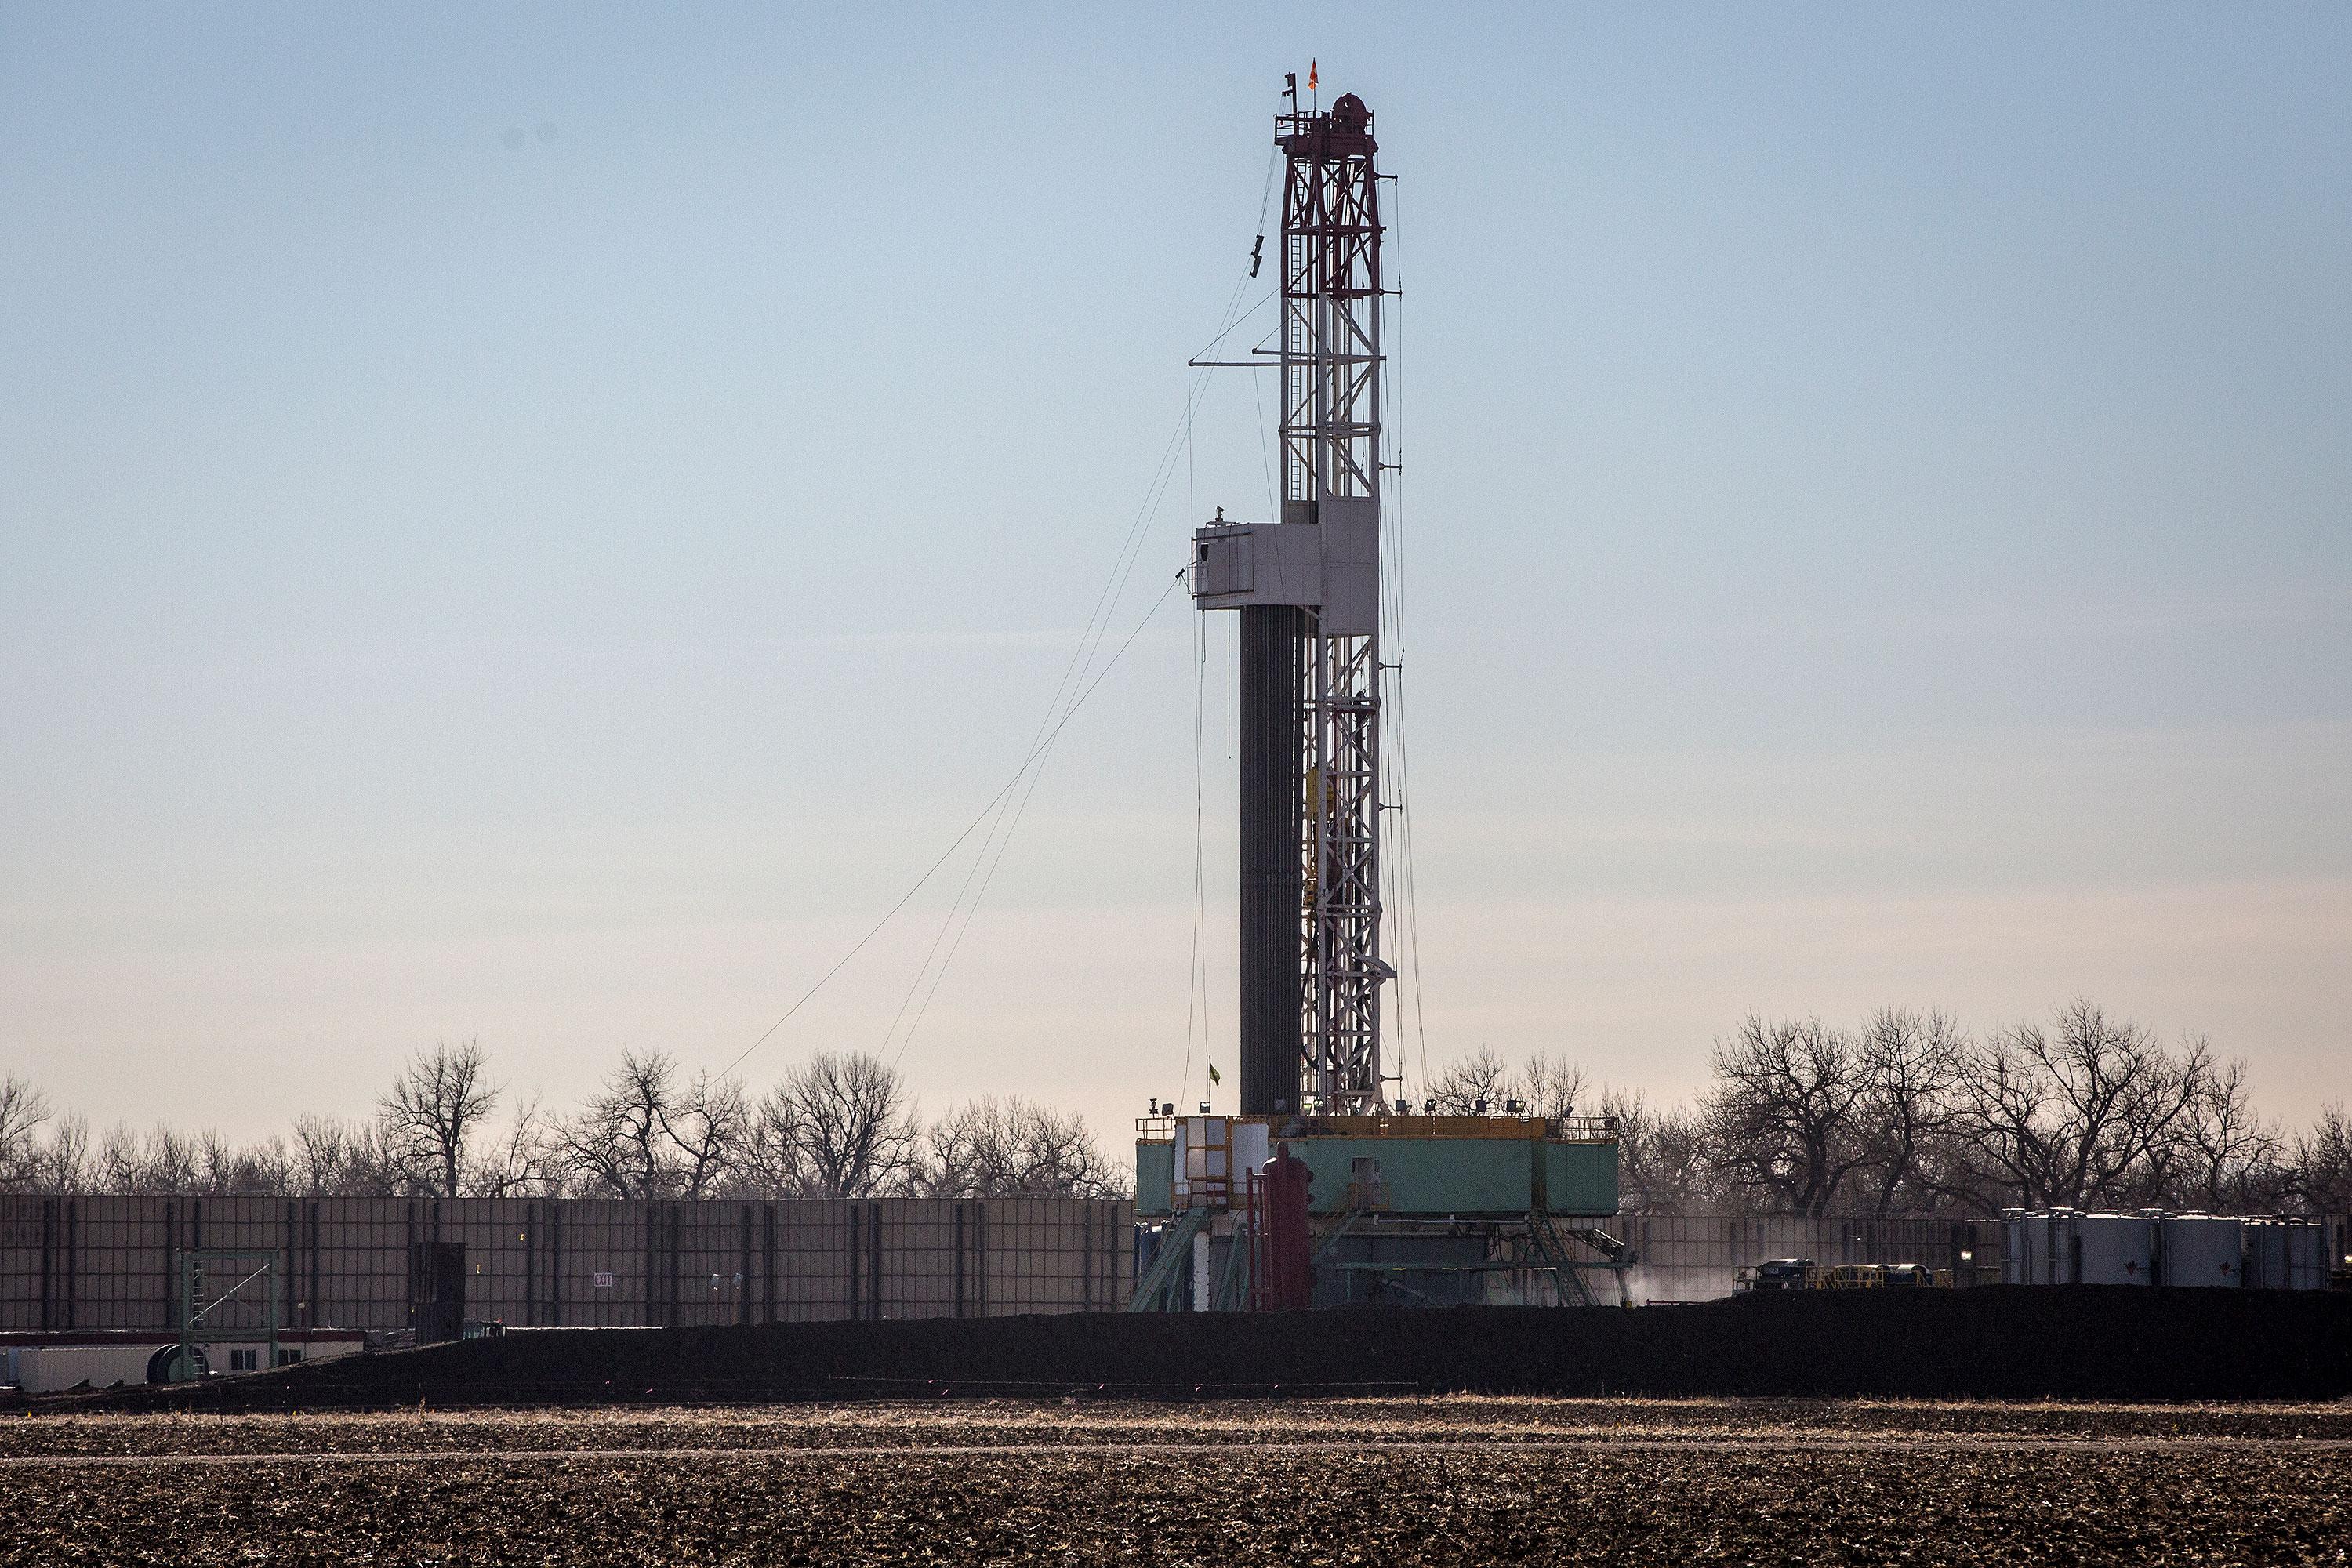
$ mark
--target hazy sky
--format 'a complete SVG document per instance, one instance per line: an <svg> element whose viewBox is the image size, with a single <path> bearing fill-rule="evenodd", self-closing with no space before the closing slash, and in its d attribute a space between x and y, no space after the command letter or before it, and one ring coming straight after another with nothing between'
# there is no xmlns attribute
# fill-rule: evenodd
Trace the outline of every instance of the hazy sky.
<svg viewBox="0 0 2352 1568"><path fill-rule="evenodd" d="M1403 638L1427 1050L1564 1048L1598 1077L1676 1098L1738 1015L1939 1005L1986 1028L2081 994L2252 1059L2264 1105L2295 1122L2352 1079L2352 14L2340 7L5 7L0 22L0 1061L89 1116L266 1131L304 1109L355 1113L413 1048L478 1036L512 1086L571 1102L629 1045L723 1067L838 959L1014 772L1149 489L1256 227L1282 71L1367 99L1396 188ZM742 1068L758 1088L812 1048L887 1046L930 1108L991 1089L1076 1104L1115 1136L1149 1094L1201 1092L1187 1035L1196 753L1205 752L1211 1038L1230 1042L1233 928L1224 625L1196 631L1180 594L1071 721L919 1029L895 1025L970 858L956 861ZM1265 468L1248 373L1213 380L1109 623L1124 638L1180 565L1192 515L1265 512Z"/></svg>

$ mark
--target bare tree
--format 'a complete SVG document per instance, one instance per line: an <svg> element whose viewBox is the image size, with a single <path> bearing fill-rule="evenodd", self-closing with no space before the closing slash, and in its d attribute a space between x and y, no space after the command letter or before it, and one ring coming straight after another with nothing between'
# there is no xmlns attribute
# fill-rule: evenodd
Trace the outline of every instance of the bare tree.
<svg viewBox="0 0 2352 1568"><path fill-rule="evenodd" d="M1924 1015L1890 1006L1875 1014L1861 1034L1858 1066L1864 1089L1856 1117L1876 1211L1886 1215L1900 1207L1930 1208L1937 1194L1930 1168L1939 1146L1958 1124L1953 1095L1964 1070L1966 1038L1940 1011Z"/></svg>
<svg viewBox="0 0 2352 1568"><path fill-rule="evenodd" d="M1491 1047L1482 1044L1475 1051L1445 1066L1429 1087L1429 1098L1434 1101L1438 1114L1470 1115L1500 1110L1511 1075L1505 1062Z"/></svg>
<svg viewBox="0 0 2352 1568"><path fill-rule="evenodd" d="M167 1189L207 1195L274 1195L287 1191L291 1169L282 1140L270 1139L248 1147L238 1147L213 1129L203 1129L184 1142L187 1154L184 1185ZM160 1172L172 1167L159 1163L154 1169Z"/></svg>
<svg viewBox="0 0 2352 1568"><path fill-rule="evenodd" d="M536 1095L519 1104L503 1134L486 1152L470 1159L463 1183L469 1195L499 1197L557 1195L562 1186L561 1152L555 1133L541 1112Z"/></svg>
<svg viewBox="0 0 2352 1568"><path fill-rule="evenodd" d="M1678 1106L1655 1117L1650 1131L1650 1155L1656 1190L1664 1212L1676 1213L1702 1212L1706 1205L1722 1206L1706 1140L1705 1123L1695 1111Z"/></svg>
<svg viewBox="0 0 2352 1568"><path fill-rule="evenodd" d="M47 1097L28 1082L11 1073L0 1077L0 1192L31 1191L41 1175L40 1130L52 1120L53 1112Z"/></svg>
<svg viewBox="0 0 2352 1568"><path fill-rule="evenodd" d="M315 1115L298 1116L293 1124L291 1178L298 1193L306 1196L346 1194L351 1173L362 1140L357 1131L339 1119Z"/></svg>
<svg viewBox="0 0 2352 1568"><path fill-rule="evenodd" d="M199 1131L192 1140L194 1161L194 1190L207 1195L230 1195L240 1192L236 1151L216 1130L207 1128Z"/></svg>
<svg viewBox="0 0 2352 1568"><path fill-rule="evenodd" d="M1652 1107L1638 1095L1598 1089L1560 1053L1534 1053L1515 1070L1486 1046L1445 1068L1428 1091L1440 1110L1464 1115L1524 1100L1531 1115L1562 1119L1591 1100L1620 1137L1621 1205L1628 1213L1709 1213L1763 1207L1821 1214L1840 1204L1867 1205L1883 1215L1953 1205L2195 1206L2221 1211L2352 1208L2352 1115L2334 1105L2294 1140L2258 1113L2245 1061L2220 1059L2201 1037L2168 1048L2148 1032L2078 999L2044 1026L2023 1024L1974 1042L1943 1014L1885 1007L1856 1032L1751 1016L1713 1049L1713 1085L1695 1107ZM1116 1194L1127 1182L1077 1116L1016 1098L972 1100L923 1129L899 1075L869 1054L820 1055L800 1064L754 1105L735 1080L685 1075L665 1054L628 1052L578 1114L551 1123L531 1099L493 1136L494 1089L478 1044L419 1052L367 1121L298 1117L288 1135L236 1145L212 1131L117 1125L100 1141L15 1074L0 1075L0 1192L352 1195L591 1193L635 1198L767 1194L857 1196L900 1191L976 1196Z"/></svg>
<svg viewBox="0 0 2352 1568"><path fill-rule="evenodd" d="M2031 1024L2016 1026L1971 1055L1962 1087L1961 1124L1968 1153L1985 1183L2024 1206L2129 1206L2155 1198L2157 1157L2186 1114L2210 1066L2210 1054L2200 1041L2176 1061L2147 1030L2109 1017L2095 1003L2079 999L2060 1011L2051 1030Z"/></svg>
<svg viewBox="0 0 2352 1568"><path fill-rule="evenodd" d="M342 1196L384 1196L417 1193L420 1187L407 1152L378 1117L351 1123L340 1173L331 1191Z"/></svg>
<svg viewBox="0 0 2352 1568"><path fill-rule="evenodd" d="M168 1126L158 1123L142 1141L138 1156L136 1192L155 1194L193 1194L202 1190L196 1147L191 1140Z"/></svg>
<svg viewBox="0 0 2352 1568"><path fill-rule="evenodd" d="M625 1049L621 1063L607 1078L603 1090L574 1118L561 1125L557 1133L561 1158L583 1185L602 1195L640 1198L664 1195L671 1179L670 1148L664 1128L676 1097L676 1069L668 1056L656 1052L643 1056Z"/></svg>
<svg viewBox="0 0 2352 1568"><path fill-rule="evenodd" d="M868 1052L842 1054L820 1053L792 1070L776 1092L787 1100L811 1189L821 1195L842 1197L871 1196L903 1182L911 1173L919 1133L899 1075Z"/></svg>
<svg viewBox="0 0 2352 1568"><path fill-rule="evenodd" d="M354 1125L307 1115L296 1120L291 1139L272 1134L246 1145L234 1144L213 1129L189 1134L160 1123L142 1137L126 1124L116 1124L92 1153L85 1149L72 1157L53 1146L49 1157L61 1170L73 1161L83 1174L75 1184L95 1192L163 1195L384 1195L431 1189L409 1181L373 1123Z"/></svg>
<svg viewBox="0 0 2352 1568"><path fill-rule="evenodd" d="M2296 1137L2294 1153L2296 1178L2303 1205L2310 1212L2338 1213L2352 1209L2352 1118L2340 1101L2325 1107L2312 1130Z"/></svg>
<svg viewBox="0 0 2352 1568"><path fill-rule="evenodd" d="M86 1120L78 1114L58 1118L39 1151L37 1182L42 1190L56 1193L72 1193L89 1190L91 1171L89 1128Z"/></svg>
<svg viewBox="0 0 2352 1568"><path fill-rule="evenodd" d="M1847 1036L1815 1020L1771 1025L1751 1014L1733 1040L1717 1042L1712 1057L1716 1084L1701 1109L1716 1153L1729 1179L1804 1214L1825 1213L1868 1155L1859 1128L1859 1110L1866 1090L1856 1047Z"/></svg>
<svg viewBox="0 0 2352 1568"><path fill-rule="evenodd" d="M732 1080L713 1080L706 1069L691 1081L665 1117L663 1130L676 1152L677 1185L684 1198L702 1198L733 1172L744 1157L751 1132L752 1113L740 1084Z"/></svg>
<svg viewBox="0 0 2352 1568"><path fill-rule="evenodd" d="M1529 1115L1548 1119L1563 1119L1573 1115L1576 1106L1586 1098L1588 1084L1585 1074L1561 1053L1533 1052L1509 1087L1525 1100Z"/></svg>
<svg viewBox="0 0 2352 1568"><path fill-rule="evenodd" d="M779 1084L759 1100L751 1114L734 1184L747 1195L775 1196L810 1196L814 1188L799 1107L784 1084Z"/></svg>
<svg viewBox="0 0 2352 1568"><path fill-rule="evenodd" d="M351 1135L345 1124L333 1118L312 1114L297 1115L293 1122L293 1174L302 1195L320 1195L333 1192L345 1159Z"/></svg>
<svg viewBox="0 0 2352 1568"><path fill-rule="evenodd" d="M393 1140L427 1176L433 1193L451 1197L458 1194L467 1143L494 1108L499 1090L488 1082L486 1056L475 1040L453 1046L445 1043L417 1054L379 1101L379 1111Z"/></svg>
<svg viewBox="0 0 2352 1568"><path fill-rule="evenodd" d="M142 1164L138 1134L127 1122L119 1122L107 1134L92 1162L93 1190L106 1194L134 1194L142 1191Z"/></svg>
<svg viewBox="0 0 2352 1568"><path fill-rule="evenodd" d="M284 1138L273 1134L236 1150L232 1163L234 1191L262 1195L283 1195L292 1191L292 1162Z"/></svg>
<svg viewBox="0 0 2352 1568"><path fill-rule="evenodd" d="M929 1155L920 1184L932 1195L952 1197L1037 1196L1096 1197L1114 1195L1124 1189L1119 1176L1077 1113L1056 1111L1017 1097L1001 1100L990 1096L952 1110L929 1131Z"/></svg>
<svg viewBox="0 0 2352 1568"><path fill-rule="evenodd" d="M1686 1110L1655 1110L1637 1093L1607 1089L1601 1098L1601 1114L1619 1138L1619 1205L1622 1212L1659 1215L1701 1212L1711 1197L1709 1152L1701 1121Z"/></svg>
<svg viewBox="0 0 2352 1568"><path fill-rule="evenodd" d="M753 1115L739 1084L701 1073L681 1086L676 1064L667 1054L625 1051L620 1066L607 1078L604 1090L575 1118L556 1127L551 1142L555 1159L590 1190L627 1197L709 1196L726 1184L746 1156L753 1131Z"/></svg>
<svg viewBox="0 0 2352 1568"><path fill-rule="evenodd" d="M2192 1056L2205 1058L2209 1065L2196 1076L2174 1137L2164 1150L2165 1163L2172 1167L2167 1194L2173 1200L2219 1213L2273 1210L2282 1205L2292 1185L2286 1141L2274 1124L2261 1121L2252 1103L2248 1065L2242 1058L2212 1063L2209 1045L2200 1037L2189 1047Z"/></svg>

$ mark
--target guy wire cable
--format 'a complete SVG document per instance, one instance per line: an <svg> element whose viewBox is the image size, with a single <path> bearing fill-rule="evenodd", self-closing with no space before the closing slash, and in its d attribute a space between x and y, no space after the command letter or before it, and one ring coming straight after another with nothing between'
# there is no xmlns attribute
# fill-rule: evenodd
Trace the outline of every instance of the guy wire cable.
<svg viewBox="0 0 2352 1568"><path fill-rule="evenodd" d="M901 1004L900 1016L919 990L924 997L891 1058L893 1064L902 1058L973 921L1030 801L1043 777L1044 759L1037 758L1037 770L1022 788L1017 798L1000 801L995 820L985 834L972 867L943 918L940 930ZM1176 458L1180 444L1186 456L1189 483L1192 432L1210 384L1207 367L1188 367L1188 371L1198 368L1202 374L1188 377L1185 408L1145 499L1113 570L1113 580L1097 604L1117 605L1140 557L1144 529L1159 513L1174 477ZM1236 316L1235 310L1246 289L1250 275L1244 274L1237 282L1223 309L1212 344L1223 339L1238 323L1264 305L1265 300ZM1095 617L1090 617L1088 630L1093 639L1091 644L1083 641L1072 667L1082 674L1109 627L1106 611L1097 630ZM935 970L931 968L930 953L935 953L951 927L955 931ZM1272 162L1265 188L1262 193L1260 227L1271 189ZM974 875L980 879L968 908L964 903L964 891L971 888ZM886 1034L883 1048L888 1049L889 1036ZM1055 701L1059 701L1061 688L1057 686ZM923 987L927 973L929 980L928 990ZM1051 719L1053 705L1049 703L1047 718Z"/></svg>
<svg viewBox="0 0 2352 1568"><path fill-rule="evenodd" d="M1054 727L1014 773L989 800L933 862L869 930L780 1016L717 1076L722 1079L731 1075L737 1067L796 1014L835 974L871 941L987 818L1001 800L1014 790L1038 753L1070 721L1167 599L1165 592L1100 669L1094 681L1078 695Z"/></svg>
<svg viewBox="0 0 2352 1568"><path fill-rule="evenodd" d="M1057 683L1029 751L1012 776L896 902L829 968L791 1006L728 1065L719 1076L730 1077L741 1063L796 1014L887 926L993 812L1001 823L1003 819L1003 808L1022 783L1023 777L1050 746L1055 739L1139 635L1171 592L1175 582L1182 580L1181 572L1126 640L1112 654L1090 684L1085 681L1095 653L1098 651L1109 627L1108 617L1131 574L1144 529L1157 511L1172 475L1173 464L1179 443L1188 436L1209 379L1203 374L1194 386L1189 386L1184 408L1148 485L1146 494L1114 560L1112 569L1080 635L1079 642ZM1217 335L1221 339L1238 321L1234 313L1249 282L1246 272L1237 282L1221 315ZM1260 230L1271 188L1273 162L1270 156L1269 170L1261 198ZM1065 709L1061 703L1065 691L1071 689L1076 681L1077 693ZM980 857L986 857L988 842L996 837L993 825L983 839ZM923 970L919 969L909 997L922 983ZM941 936L953 918L956 905L951 905L948 921L942 923ZM948 950L950 962L961 934ZM901 1040L898 1054L903 1057L906 1042ZM983 879L981 894L984 895L986 883ZM933 980L932 990L937 991L937 979ZM960 889L957 905L962 900Z"/></svg>
<svg viewBox="0 0 2352 1568"><path fill-rule="evenodd" d="M900 1005L900 1017L919 991L924 998L891 1058L894 1065L903 1055L956 953L1032 797L1043 775L1044 751L1032 755L1037 768L1015 798L1001 800L971 868L942 919L940 930ZM1155 475L1153 486L1114 567L1114 584L1107 587L1106 597L1114 608L1140 558L1144 526L1159 514L1175 474L1174 459L1180 441L1188 444L1192 427L1206 393L1207 378L1203 375L1190 380L1184 415ZM1098 632L1093 629L1093 645L1082 643L1073 665L1081 679L1091 667L1092 655L1108 631L1108 613L1104 614ZM948 945L934 972L930 955L937 953L943 940ZM972 889L975 877L979 881L968 909L964 903L964 893ZM1241 292L1238 288L1225 308L1229 315ZM1058 704L1062 689L1058 685L1054 700ZM889 1049L889 1036L886 1034L883 1048ZM1052 720L1053 705L1049 705L1046 722ZM927 973L930 984L924 989Z"/></svg>
<svg viewBox="0 0 2352 1568"><path fill-rule="evenodd" d="M932 978L923 1000L892 1058L893 1067L903 1057L922 1020L973 920L1017 827L1020 818L1044 773L1045 759L1050 753L1052 742L1076 710L1076 702L1047 738L1017 806L1012 811L1011 821L995 850L995 854L954 937ZM1141 633L1183 580L1184 573L1181 570L1171 578L1169 585L1115 653L1079 700L1090 695L1126 650ZM983 841L982 855L987 854L987 844Z"/></svg>

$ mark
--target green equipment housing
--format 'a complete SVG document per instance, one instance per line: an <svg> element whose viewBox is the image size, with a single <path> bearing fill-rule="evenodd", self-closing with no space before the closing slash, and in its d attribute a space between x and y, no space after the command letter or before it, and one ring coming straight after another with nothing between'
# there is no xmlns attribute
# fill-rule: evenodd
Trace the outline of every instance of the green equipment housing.
<svg viewBox="0 0 2352 1568"><path fill-rule="evenodd" d="M1604 1119L1397 1114L1370 1116L1157 1116L1138 1121L1136 1204L1138 1229L1135 1310L1221 1310L1247 1303L1255 1220L1253 1174L1280 1147L1310 1169L1309 1211L1317 1222L1315 1305L1435 1305L1501 1300L1572 1305L1626 1300L1622 1276L1633 1255L1598 1224L1617 1213L1619 1141Z"/></svg>

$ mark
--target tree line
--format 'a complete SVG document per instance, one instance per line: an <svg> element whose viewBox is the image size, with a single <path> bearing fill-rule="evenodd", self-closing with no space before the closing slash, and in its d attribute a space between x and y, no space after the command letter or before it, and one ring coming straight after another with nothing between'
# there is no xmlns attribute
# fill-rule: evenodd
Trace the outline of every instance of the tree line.
<svg viewBox="0 0 2352 1568"><path fill-rule="evenodd" d="M627 1051L583 1106L559 1116L493 1082L487 1053L473 1041L419 1051L362 1118L298 1117L288 1132L237 1145L213 1132L121 1125L94 1141L83 1118L58 1114L43 1092L15 1075L0 1076L0 1191L278 1196L585 1196L612 1198L1114 1196L1129 1190L1124 1163L1109 1160L1079 1117L1015 1097L974 1099L925 1122L901 1075L870 1053L816 1053L756 1098L739 1079L686 1071L666 1053Z"/></svg>
<svg viewBox="0 0 2352 1568"><path fill-rule="evenodd" d="M2202 1036L2167 1045L2151 1032L2078 999L2049 1019L1973 1035L1945 1014L1886 1007L1853 1027L1751 1016L1711 1049L1707 1086L1689 1103L1656 1108L1639 1094L1594 1086L1568 1057L1540 1052L1514 1066L1484 1047L1434 1074L1425 1098L1440 1112L1603 1117L1620 1141L1621 1208L1651 1214L1990 1213L2008 1206L2130 1209L2149 1206L2246 1213L2352 1211L2352 1120L2337 1103L2293 1133L2257 1112L2244 1060L2221 1058ZM583 1106L558 1116L493 1084L486 1052L472 1041L418 1052L362 1118L298 1117L289 1133L236 1145L211 1132L119 1126L100 1140L18 1077L0 1075L0 1192L306 1195L567 1195L635 1198L1122 1195L1132 1189L1126 1161L1108 1155L1079 1117L1015 1097L975 1099L926 1122L900 1075L870 1053L817 1053L757 1097L735 1079L686 1072L667 1054L626 1052Z"/></svg>
<svg viewBox="0 0 2352 1568"><path fill-rule="evenodd" d="M1449 1113L1520 1101L1534 1115L1601 1114L1620 1137L1621 1208L1654 1214L1991 1213L2009 1206L2127 1210L2148 1206L2236 1213L2352 1210L2352 1121L2339 1102L2294 1133L2257 1112L2244 1059L2221 1059L2202 1036L2172 1044L2086 1000L2075 1000L2045 1023L2021 1023L1977 1037L1945 1014L1885 1007L1855 1027L1752 1016L1712 1047L1708 1086L1690 1103L1659 1109L1636 1093L1591 1088L1582 1073L1559 1055L1536 1055L1516 1069L1484 1048L1436 1075L1430 1098Z"/></svg>

